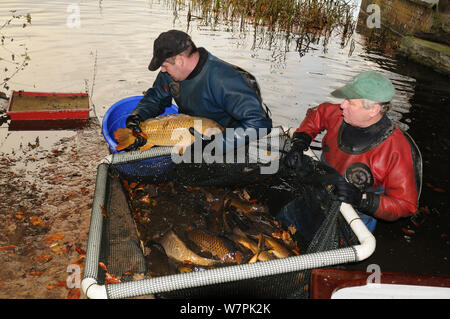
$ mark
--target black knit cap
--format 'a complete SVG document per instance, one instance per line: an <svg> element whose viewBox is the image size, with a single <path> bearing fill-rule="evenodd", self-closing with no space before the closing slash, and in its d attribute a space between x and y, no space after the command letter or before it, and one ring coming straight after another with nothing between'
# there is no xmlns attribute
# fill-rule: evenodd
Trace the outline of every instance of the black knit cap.
<svg viewBox="0 0 450 319"><path fill-rule="evenodd" d="M180 53L187 49L192 43L190 36L186 33L182 31L176 30L169 30L169 31L161 33L158 37L154 42L153 53L153 57L148 68L151 72L157 70L166 59L175 56Z"/></svg>

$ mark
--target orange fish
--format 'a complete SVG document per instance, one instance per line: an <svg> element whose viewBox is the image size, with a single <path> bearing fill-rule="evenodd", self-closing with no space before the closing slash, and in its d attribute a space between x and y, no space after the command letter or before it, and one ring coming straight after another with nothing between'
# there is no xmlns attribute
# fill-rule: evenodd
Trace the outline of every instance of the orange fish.
<svg viewBox="0 0 450 319"><path fill-rule="evenodd" d="M140 124L141 131L140 135L148 141L139 149L142 151L146 150L156 145L161 146L176 146L181 153L194 142L194 136L188 131L191 126L200 133L204 135L209 136L222 132L224 128L213 120L201 117L196 117L183 114L171 114L148 119ZM128 128L119 128L114 132L114 136L118 144L116 148L117 151L124 150L135 142L137 136L134 135L132 130Z"/></svg>

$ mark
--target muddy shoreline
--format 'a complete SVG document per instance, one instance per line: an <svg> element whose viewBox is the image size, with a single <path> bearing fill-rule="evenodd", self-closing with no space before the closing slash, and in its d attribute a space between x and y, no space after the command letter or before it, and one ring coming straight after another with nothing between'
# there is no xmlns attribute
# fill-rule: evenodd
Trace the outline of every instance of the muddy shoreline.
<svg viewBox="0 0 450 319"><path fill-rule="evenodd" d="M108 155L108 148L101 135L100 125L96 119L91 119L89 124L85 129L76 131L75 137L61 139L50 149L43 149L38 143L25 145L16 154L0 154L0 195L3 200L0 209L0 262L2 266L0 270L0 298L72 298L83 297L74 282L73 289L68 289L66 281L71 274L67 271L69 267L82 275L84 258L87 242L92 201L95 187L97 165L104 156ZM73 272L72 277L78 282L78 275Z"/></svg>

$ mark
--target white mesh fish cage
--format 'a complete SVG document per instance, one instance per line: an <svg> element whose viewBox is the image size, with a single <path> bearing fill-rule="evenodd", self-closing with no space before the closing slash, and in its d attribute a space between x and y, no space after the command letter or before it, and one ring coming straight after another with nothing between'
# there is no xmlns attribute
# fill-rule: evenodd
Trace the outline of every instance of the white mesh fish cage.
<svg viewBox="0 0 450 319"><path fill-rule="evenodd" d="M262 298L308 298L309 273L312 269L345 264L362 260L370 256L375 248L375 240L352 207L346 203L334 202L330 207L330 211L309 245L305 254L284 258L254 263L240 264L194 272L162 276L140 280L124 279L119 283L110 284L105 282L105 271L99 263L106 264L109 273L145 273L146 269L145 260L124 190L119 183L122 178L139 178L143 176L164 176L169 180L175 176L188 178L193 171L192 167L179 170L177 174L170 159L171 147L159 147L143 152L133 152L109 155L98 167L83 279L81 285L83 291L88 298L109 298L114 299L150 295L160 298L210 298L223 297ZM233 182L230 172L230 166L224 166L228 169L207 171L207 174L225 175ZM239 165L238 176L242 179L242 167L250 166L246 163L225 165ZM345 237L342 245L342 223L352 240ZM253 167L245 171L254 176L256 171ZM212 179L216 182L221 180L220 176ZM280 137L281 143L286 141L286 137ZM279 161L278 157L270 161Z"/></svg>

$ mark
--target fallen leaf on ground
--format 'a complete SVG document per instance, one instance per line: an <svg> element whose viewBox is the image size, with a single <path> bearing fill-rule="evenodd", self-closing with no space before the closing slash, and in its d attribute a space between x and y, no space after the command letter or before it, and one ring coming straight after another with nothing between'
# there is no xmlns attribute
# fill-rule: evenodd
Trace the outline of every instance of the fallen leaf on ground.
<svg viewBox="0 0 450 319"><path fill-rule="evenodd" d="M85 255L86 253L86 251L77 246L75 246L76 251L81 255Z"/></svg>
<svg viewBox="0 0 450 319"><path fill-rule="evenodd" d="M37 262L44 261L42 262L47 262L51 260L52 258L51 256L47 255L43 255L41 256L34 259L35 264Z"/></svg>
<svg viewBox="0 0 450 319"><path fill-rule="evenodd" d="M80 255L78 259L77 259L73 262L71 263L73 264L84 265L85 259L85 255Z"/></svg>
<svg viewBox="0 0 450 319"><path fill-rule="evenodd" d="M67 295L67 299L79 299L80 297L80 289L78 288L74 288L70 289Z"/></svg>
<svg viewBox="0 0 450 319"><path fill-rule="evenodd" d="M25 217L26 216L22 213L18 213L14 214L14 216L17 220L22 221Z"/></svg>
<svg viewBox="0 0 450 319"><path fill-rule="evenodd" d="M3 253L8 254L12 254L14 255L15 254L14 250L18 247L14 245L8 245L6 246L0 247L0 249Z"/></svg>
<svg viewBox="0 0 450 319"><path fill-rule="evenodd" d="M46 238L43 240L49 244L53 244L52 243L61 239L64 238L65 235L63 234L54 234L56 235L51 235L46 237Z"/></svg>
<svg viewBox="0 0 450 319"><path fill-rule="evenodd" d="M39 225L43 220L39 217L37 216L32 216L30 219L31 224L33 224L33 226Z"/></svg>

